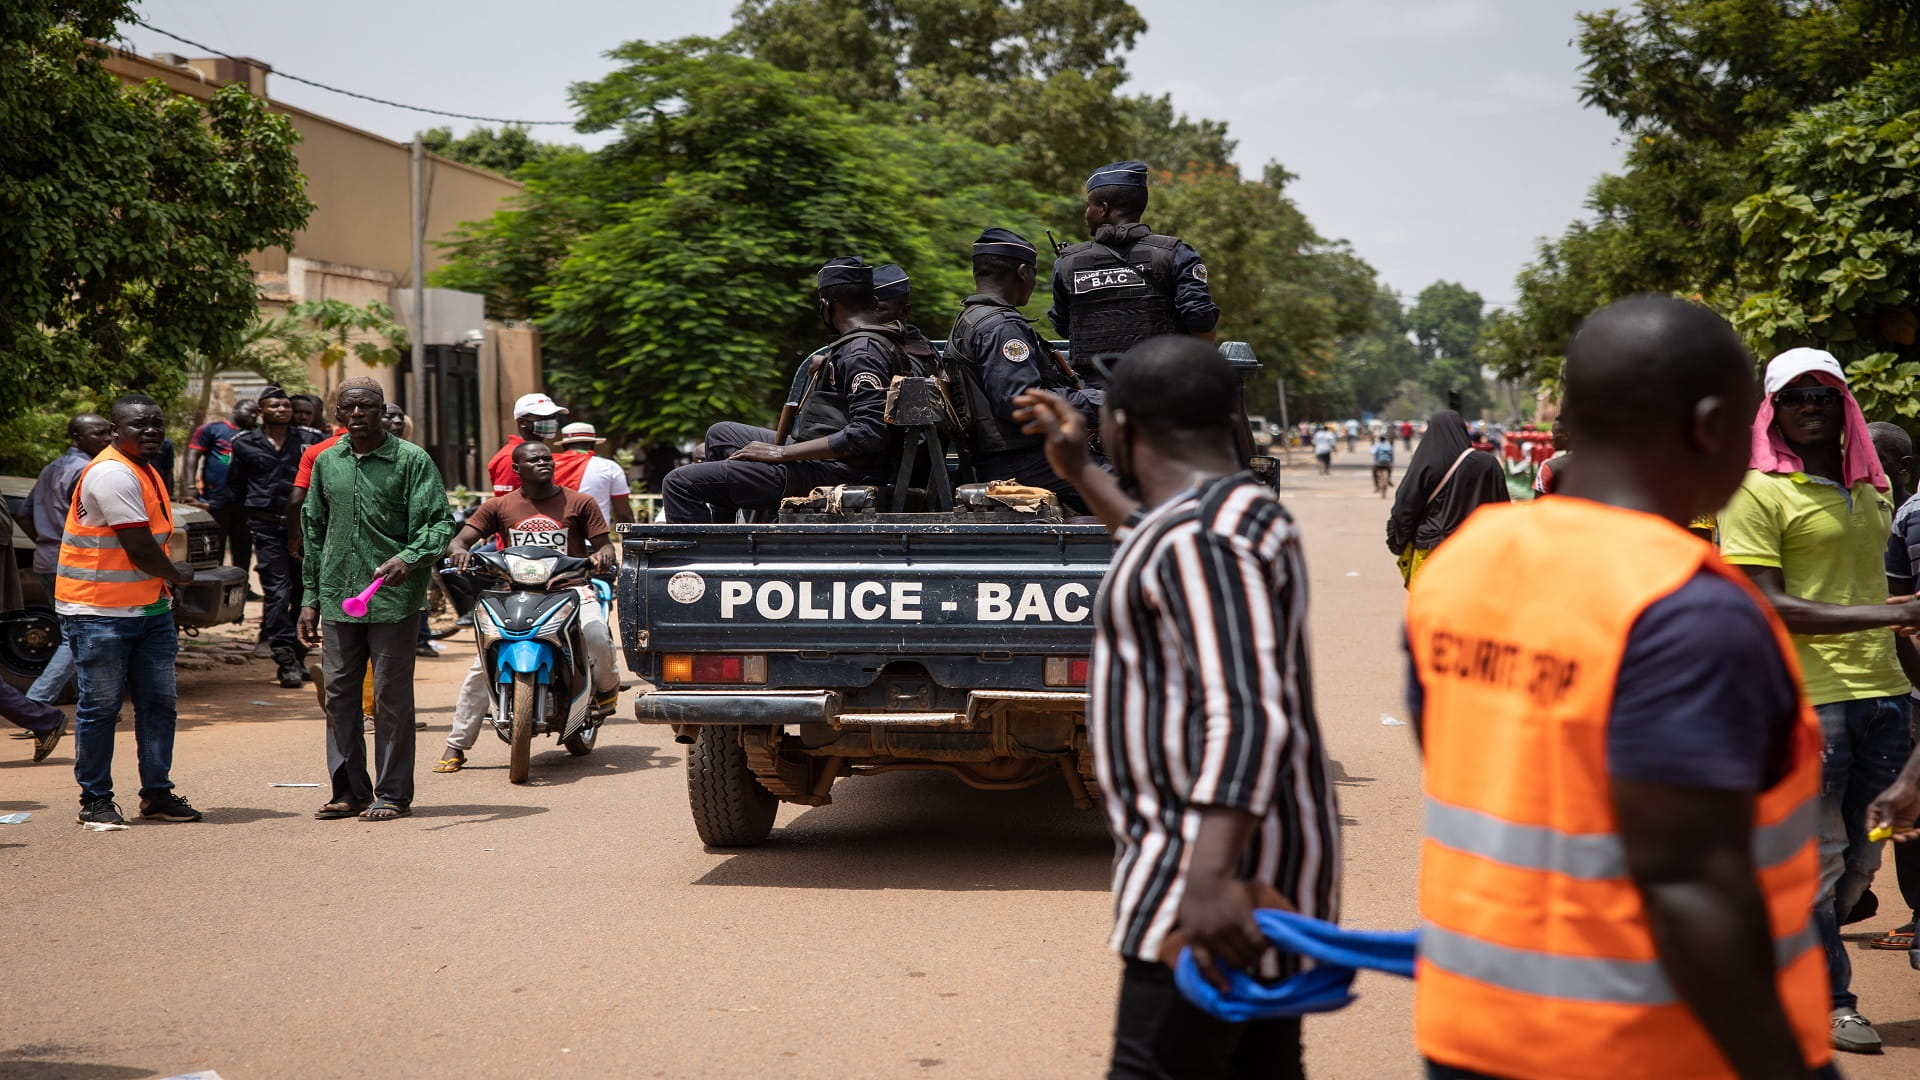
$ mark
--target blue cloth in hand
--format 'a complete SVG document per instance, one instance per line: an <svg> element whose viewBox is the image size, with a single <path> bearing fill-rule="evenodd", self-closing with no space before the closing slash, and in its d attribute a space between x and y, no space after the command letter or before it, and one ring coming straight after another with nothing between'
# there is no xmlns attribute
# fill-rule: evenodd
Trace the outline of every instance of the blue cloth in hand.
<svg viewBox="0 0 1920 1080"><path fill-rule="evenodd" d="M1295 913L1263 908L1253 912L1255 923L1277 949L1316 960L1318 965L1276 984L1266 984L1236 969L1222 968L1232 986L1223 994L1202 976L1189 948L1182 949L1175 968L1175 983L1189 1002L1212 1016L1229 1024L1339 1010L1355 999L1349 987L1361 967L1411 978L1414 973L1418 931L1386 932L1349 930Z"/></svg>

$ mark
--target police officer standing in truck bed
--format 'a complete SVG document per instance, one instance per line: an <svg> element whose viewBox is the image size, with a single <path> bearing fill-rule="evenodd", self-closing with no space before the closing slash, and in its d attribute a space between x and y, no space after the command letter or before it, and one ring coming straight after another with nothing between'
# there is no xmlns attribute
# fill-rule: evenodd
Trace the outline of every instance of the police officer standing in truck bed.
<svg viewBox="0 0 1920 1080"><path fill-rule="evenodd" d="M1140 161L1126 161L1105 166L1092 173L1086 183L1085 221L1093 240L1066 247L1054 264L1052 289L1053 305L1047 316L1058 334L1070 341L1074 366L1084 377L1091 373L1094 356L1120 353L1147 337L1182 332L1212 342L1219 311L1209 292L1207 270L1198 253L1178 238L1156 234L1140 220L1148 204L1148 166Z"/></svg>
<svg viewBox="0 0 1920 1080"><path fill-rule="evenodd" d="M1002 228L987 228L971 247L975 290L965 301L948 338L947 362L963 398L967 437L976 474L982 480L1014 479L1022 483L1054 490L1064 504L1077 513L1087 512L1075 487L1055 474L1044 455L1044 437L1025 434L1013 416L1016 396L1038 388L1061 394L1092 424L1097 423L1101 392L1083 390L1019 311L1035 292L1037 256L1033 244L1018 234Z"/></svg>

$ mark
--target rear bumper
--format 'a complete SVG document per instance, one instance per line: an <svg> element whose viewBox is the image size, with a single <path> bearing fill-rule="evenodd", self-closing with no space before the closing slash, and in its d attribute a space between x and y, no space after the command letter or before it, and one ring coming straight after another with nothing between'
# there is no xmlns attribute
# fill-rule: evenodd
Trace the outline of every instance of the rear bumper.
<svg viewBox="0 0 1920 1080"><path fill-rule="evenodd" d="M749 693L733 691L656 691L640 695L635 702L635 718L642 723L681 725L694 724L716 724L770 726L827 722L841 711L841 695L832 691L764 691Z"/></svg>
<svg viewBox="0 0 1920 1080"><path fill-rule="evenodd" d="M189 627L202 627L238 622L243 618L248 578L247 570L232 566L218 566L197 571L191 584L174 588L173 610L177 624Z"/></svg>
<svg viewBox="0 0 1920 1080"><path fill-rule="evenodd" d="M749 726L824 724L835 726L932 727L971 725L993 709L1014 709L1023 712L1084 712L1086 695L1079 691L972 691L965 713L843 713L843 697L835 691L772 690L747 692L737 691L658 690L640 695L635 702L635 718L642 723L677 725L711 724Z"/></svg>

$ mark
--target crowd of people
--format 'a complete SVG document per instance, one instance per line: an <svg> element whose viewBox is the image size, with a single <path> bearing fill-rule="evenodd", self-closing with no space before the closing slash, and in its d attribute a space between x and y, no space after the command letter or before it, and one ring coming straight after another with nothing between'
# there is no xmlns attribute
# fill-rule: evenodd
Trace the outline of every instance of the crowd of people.
<svg viewBox="0 0 1920 1080"><path fill-rule="evenodd" d="M334 390L331 434L312 425L327 409L318 399L270 385L194 431L189 443L186 504L205 507L220 528L220 556L252 570L260 586L259 650L274 660L278 684L293 689L315 681L327 720L332 797L316 816L387 820L410 812L414 760L413 660L436 655L423 615L434 562L479 542L606 546L609 523L633 520L625 469L593 451L603 441L589 423L559 424L568 411L544 394L527 394L515 403L516 433L488 468L497 494L478 509L456 536L440 471L427 452L404 438L411 422L372 379L354 378ZM110 416L82 413L68 421L69 449L41 472L13 523L35 540L34 570L60 621L62 636L41 674L25 692L0 684L0 714L27 730L37 763L50 756L67 733L67 718L55 704L75 686L72 726L81 823L105 829L126 825L111 780L114 733L123 704L132 705L140 779L139 816L168 821L199 821L199 811L172 787L171 760L176 717L174 660L179 644L170 590L193 580L193 567L168 558L176 507L163 470L164 415L158 403L137 393L116 400ZM603 697L617 689L618 667L603 619L589 638ZM383 583L363 617L347 616L338 602L377 579ZM557 528L537 513L517 514L521 503L563 500ZM367 777L365 732L373 733L378 780ZM518 491L525 477L542 493L532 500ZM309 664L309 652L325 640L324 662Z"/></svg>
<svg viewBox="0 0 1920 1080"><path fill-rule="evenodd" d="M1768 363L1763 383L1733 328L1702 305L1638 296L1593 313L1567 347L1563 407L1533 502L1514 504L1492 444L1452 410L1433 414L1397 488L1385 535L1406 582L1406 693L1425 768L1415 1035L1431 1077L1834 1077L1833 1051L1877 1052L1881 1036L1859 1009L1840 927L1863 916L1886 839L1920 840L1920 766L1908 700L1920 683L1919 496L1905 497L1913 447L1898 430L1871 430L1831 355L1797 348ZM884 424L885 393L895 375L944 370L964 429L994 472L1052 489L1113 532L1117 550L1095 602L1086 718L1115 849L1113 949L1122 957L1110 1076L1303 1077L1300 1015L1277 1006L1223 1016L1198 1006L1175 966L1231 996L1236 971L1324 993L1330 971L1273 948L1254 912L1279 907L1320 923L1338 947L1342 862L1334 774L1314 709L1307 581L1299 526L1240 456L1237 376L1210 340L1216 315L1197 253L1144 227L1146 166L1123 161L1088 178L1085 215L1095 241L1067 249L1055 265L1053 319L1077 361L1059 359L1017 314L1035 290L1036 250L1019 234L989 227L971 248L975 284L940 360L912 324L907 272L842 256L817 272L817 310L835 341L802 363L776 428L715 424L702 461L674 468L663 483L669 521L730 521L818 485L876 481L897 463L899 435ZM480 543L537 544L605 562L630 493L590 452L599 436L542 393L515 402L516 433L488 465L494 496L456 528L440 473L370 378L336 388L331 438L311 426L320 411L273 387L192 444L196 497L224 511L229 544L247 543L265 597L262 635L283 683L300 686L305 650L317 648L331 790L316 818L404 818L414 802L414 666L429 575L449 551L457 569ZM45 565L78 680L74 754L83 825L124 828L110 772L118 713L132 701L142 818L200 820L172 782L175 632L168 589L192 573L166 556L173 525L159 404L135 393L68 425L73 448L47 469L22 524L49 546ZM47 699L4 689L0 712L30 731L40 761L59 744L66 720ZM485 671L473 665L437 773L461 770L484 712ZM618 688L605 620L582 630L602 707ZM1920 910L1920 843L1900 848L1902 900ZM1311 434L1323 469L1339 438L1357 443L1359 426ZM1393 433L1379 431L1371 453L1391 481ZM344 607L378 580L362 616ZM1912 923L1885 938L1912 949Z"/></svg>

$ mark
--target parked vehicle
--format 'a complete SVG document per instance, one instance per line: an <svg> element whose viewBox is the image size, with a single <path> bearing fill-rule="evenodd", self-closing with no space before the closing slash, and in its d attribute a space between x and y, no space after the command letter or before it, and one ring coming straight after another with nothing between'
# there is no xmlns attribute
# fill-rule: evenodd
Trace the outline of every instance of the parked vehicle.
<svg viewBox="0 0 1920 1080"><path fill-rule="evenodd" d="M515 546L503 550L472 552L479 574L501 584L482 593L473 616L476 644L486 669L495 675L488 683L493 728L510 747L509 781L523 784L529 776L532 738L536 735L556 735L571 755L587 755L594 747L599 727L612 710L592 706L591 661L581 639L577 585L587 580L604 612L611 603L611 588L603 581L586 576L592 560L567 556L547 547ZM455 573L443 566L442 575Z"/></svg>
<svg viewBox="0 0 1920 1080"><path fill-rule="evenodd" d="M244 568L222 565L218 526L204 508L175 502L172 506L174 527L168 550L169 558L195 567L195 578L190 584L173 588L173 608L177 624L190 634L201 628L242 621L249 573ZM59 642L58 622L53 613L53 598L46 596L32 568L35 542L16 526L11 551L20 572L25 609L0 617L0 672L11 684L24 689L41 672ZM10 518L16 514L36 482L34 477L0 476L0 495Z"/></svg>
<svg viewBox="0 0 1920 1080"><path fill-rule="evenodd" d="M653 684L635 700L640 722L667 725L688 750L688 794L696 832L711 847L750 846L768 838L779 802L824 806L837 779L902 770L942 770L981 790L1021 788L1059 777L1077 807L1091 808L1097 792L1085 721L1093 600L1111 557L1113 542L1100 524L1066 518L1053 494L972 482L958 454L949 460L936 438L897 474L917 477L906 491L849 485L786 501L772 522L624 525L618 611L628 667ZM946 397L933 379L896 379L889 397L887 422L907 428L906 447L939 432L914 404ZM1258 367L1244 343L1226 343L1221 350L1244 376ZM1271 483L1278 477L1274 459L1249 456L1248 465Z"/></svg>

